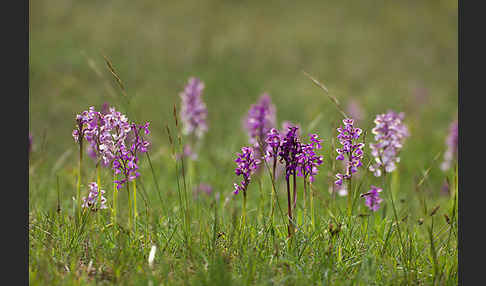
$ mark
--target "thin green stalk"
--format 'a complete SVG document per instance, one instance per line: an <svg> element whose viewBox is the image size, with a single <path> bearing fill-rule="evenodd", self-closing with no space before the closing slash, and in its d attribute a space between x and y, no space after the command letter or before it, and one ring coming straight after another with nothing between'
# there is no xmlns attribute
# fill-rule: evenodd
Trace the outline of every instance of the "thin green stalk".
<svg viewBox="0 0 486 286"><path fill-rule="evenodd" d="M187 248L190 250L191 245L190 244L190 233L189 235L190 225L189 214L187 196L187 191L185 175L183 148L184 148L179 124L176 105L174 103L173 108L173 117L175 121L176 131L178 146L180 150L180 154L182 154L180 158L181 162L181 168L182 176L184 191L184 196L185 206L183 205L182 198L180 192L179 174L177 166L177 161L175 150L175 145L173 141L171 136L169 127L166 125L167 132L169 137L169 141L172 147L172 153L174 157L176 164L176 171L178 190L180 203L181 205L181 209L183 212L184 228Z"/></svg>
<svg viewBox="0 0 486 286"><path fill-rule="evenodd" d="M272 190L274 193L274 197L276 204L276 205L278 208L282 219L285 220L285 217L279 202L277 194L277 189L275 183L275 176L274 178L275 171L272 175L272 171L271 173L270 168L267 163L265 159L263 162L266 168L271 179L272 185Z"/></svg>
<svg viewBox="0 0 486 286"><path fill-rule="evenodd" d="M113 175L113 201L112 218L112 222L114 226L116 224L117 216L117 194L118 190L115 182L116 180L116 174L114 170Z"/></svg>
<svg viewBox="0 0 486 286"><path fill-rule="evenodd" d="M276 193L274 180L275 180L276 165L277 161L276 158L274 158L273 163L272 175L271 177L272 183L271 202L271 215L270 213L271 219L271 224L273 227L274 223L274 218L275 202L276 198L275 197L275 193Z"/></svg>
<svg viewBox="0 0 486 286"><path fill-rule="evenodd" d="M246 202L247 204L246 190L244 190L243 193L243 198L242 215L240 229L241 232L244 228L246 224Z"/></svg>
<svg viewBox="0 0 486 286"><path fill-rule="evenodd" d="M398 170L394 172L393 171L390 186L390 191L395 195L397 194L398 186L399 186L399 182L400 178Z"/></svg>
<svg viewBox="0 0 486 286"><path fill-rule="evenodd" d="M101 191L100 168L100 163L98 160L98 163L96 165L97 183L98 189L98 201L97 205L100 206L101 206L101 199L102 195ZM100 217L98 214L97 218L98 222L99 222Z"/></svg>
<svg viewBox="0 0 486 286"><path fill-rule="evenodd" d="M302 225L305 225L306 217L306 209L307 191L307 185L306 187L307 182L306 178L306 174L304 174L303 181L303 212L302 221Z"/></svg>
<svg viewBox="0 0 486 286"><path fill-rule="evenodd" d="M293 206L292 206L294 210L294 215L295 213L297 198L297 188L296 179L296 175L294 172L293 177Z"/></svg>
<svg viewBox="0 0 486 286"><path fill-rule="evenodd" d="M60 213L61 209L60 204L60 192L59 181L59 177L60 176L56 175L57 189L56 187L57 191L57 207L56 209L57 213Z"/></svg>
<svg viewBox="0 0 486 286"><path fill-rule="evenodd" d="M168 136L169 142L171 146L171 152L174 159L176 176L177 190L178 194L179 206L182 213L183 214L182 219L184 226L183 225L183 230L185 238L186 245L188 246L188 237L186 225L187 224L185 212L184 207L184 205L182 201L181 189L179 175L178 160L176 156L175 146L175 142L172 139L172 137L168 125L166 125L166 129ZM177 124L177 117L175 115L176 122L176 126ZM174 112L175 110L175 105L174 107Z"/></svg>
<svg viewBox="0 0 486 286"><path fill-rule="evenodd" d="M130 195L129 182L126 182L127 195L128 199L128 209L129 213L128 218L128 229L131 229L132 221L132 208Z"/></svg>
<svg viewBox="0 0 486 286"><path fill-rule="evenodd" d="M457 205L458 187L458 167L457 162L454 166L454 170L453 183L453 188L451 194L453 197L453 201L452 210L453 210L457 209Z"/></svg>
<svg viewBox="0 0 486 286"><path fill-rule="evenodd" d="M369 237L369 224L370 216L371 215L367 216L366 225L366 233L365 240L363 241L367 242Z"/></svg>
<svg viewBox="0 0 486 286"><path fill-rule="evenodd" d="M310 204L311 220L311 225L313 232L315 229L315 221L314 206L313 199L314 193L311 182L309 185L310 188L309 193Z"/></svg>
<svg viewBox="0 0 486 286"><path fill-rule="evenodd" d="M188 241L189 246L190 248L190 239L189 241L190 233L190 217L188 199L187 192L186 179L184 163L184 156L181 156L181 167L183 183L184 191L185 212L184 214L186 222L185 224ZM179 142L182 146L180 134L179 137Z"/></svg>
<svg viewBox="0 0 486 286"><path fill-rule="evenodd" d="M290 185L289 178L286 178L287 191L288 205L288 236L291 237L293 232L292 217L292 207L290 189Z"/></svg>
<svg viewBox="0 0 486 286"><path fill-rule="evenodd" d="M263 177L259 176L258 179L260 195L260 203L259 205L258 218L260 222L263 218L265 202L265 198L262 183L262 178Z"/></svg>
<svg viewBox="0 0 486 286"><path fill-rule="evenodd" d="M389 190L386 192L389 193L390 198L392 205L392 209L394 214L395 222L398 231L400 244L402 248L402 252L405 248L402 239L401 229L400 228L399 221L395 205L394 200L393 193ZM383 187L385 190L386 184L386 171L384 167L383 167L382 173L383 171ZM408 272L406 267L404 267L405 271Z"/></svg>
<svg viewBox="0 0 486 286"><path fill-rule="evenodd" d="M157 191L158 196L161 203L161 207L164 208L164 204L162 199L158 182L156 175L155 177L155 173L149 154L149 152L144 153L146 154L149 164L154 181Z"/></svg>
<svg viewBox="0 0 486 286"><path fill-rule="evenodd" d="M347 185L348 187L348 196L347 203L348 217L350 217L352 213L352 200L353 194L352 183L352 179L351 177L347 179L348 183Z"/></svg>
<svg viewBox="0 0 486 286"><path fill-rule="evenodd" d="M137 228L136 224L138 215L137 212L137 203L136 196L137 198L136 191L136 180L135 178L132 182L133 186L133 201L134 199L133 206L134 218L134 222L135 234L137 229Z"/></svg>
<svg viewBox="0 0 486 286"><path fill-rule="evenodd" d="M274 225L274 217L275 201L275 194L274 194L275 192L273 184L272 184L271 201L271 209L270 213L271 225Z"/></svg>
<svg viewBox="0 0 486 286"><path fill-rule="evenodd" d="M178 195L179 203L181 211L183 214L182 218L184 223L184 231L186 238L186 243L188 243L187 240L188 240L187 235L187 230L186 226L185 226L187 222L186 220L185 209L184 205L182 201L182 197L180 189L179 174L177 164L178 166L177 160L176 158L175 164L176 172L176 176Z"/></svg>
<svg viewBox="0 0 486 286"><path fill-rule="evenodd" d="M99 189L100 190L101 190L101 183L100 180L101 182L100 173L100 164L98 161L98 164L96 166L97 182L97 186L98 184ZM100 191L99 191L99 198L101 198L101 191Z"/></svg>
<svg viewBox="0 0 486 286"><path fill-rule="evenodd" d="M80 145L79 158L78 180L77 185L77 195L76 199L77 203L77 207L78 211L77 210L78 218L79 220L81 217L81 203L80 194L82 170L82 165L83 151L83 147L82 140L81 138L79 145Z"/></svg>

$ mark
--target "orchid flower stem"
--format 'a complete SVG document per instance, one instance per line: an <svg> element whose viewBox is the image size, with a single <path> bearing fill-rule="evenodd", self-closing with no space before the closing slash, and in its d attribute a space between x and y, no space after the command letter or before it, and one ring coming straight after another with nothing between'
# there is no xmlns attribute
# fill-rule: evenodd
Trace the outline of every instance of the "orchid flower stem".
<svg viewBox="0 0 486 286"><path fill-rule="evenodd" d="M82 138L80 142L79 161L78 179L77 184L77 195L76 199L78 211L78 219L82 218L81 217L81 204L80 191L81 185L82 167L83 149Z"/></svg>
<svg viewBox="0 0 486 286"><path fill-rule="evenodd" d="M453 203L452 208L453 210L457 209L457 205L458 187L458 168L457 161L454 166L454 174L452 182L453 182L453 189L451 193L453 197Z"/></svg>
<svg viewBox="0 0 486 286"><path fill-rule="evenodd" d="M316 230L315 229L315 223L314 206L313 199L314 193L311 185L309 182L309 195L310 205L311 219L311 223L312 231Z"/></svg>
<svg viewBox="0 0 486 286"><path fill-rule="evenodd" d="M275 201L275 190L272 184L271 201L271 210L270 217L272 226L274 223L274 217Z"/></svg>
<svg viewBox="0 0 486 286"><path fill-rule="evenodd" d="M246 224L246 202L247 204L246 190L244 190L243 193L243 201L242 216L241 225L241 229L242 231Z"/></svg>
<svg viewBox="0 0 486 286"><path fill-rule="evenodd" d="M297 199L297 186L296 179L296 175L294 172L293 177L293 205L292 207L294 211L294 215L295 214Z"/></svg>
<svg viewBox="0 0 486 286"><path fill-rule="evenodd" d="M306 179L306 175L304 172L303 181L303 210L302 221L302 225L305 225L306 215L307 212L306 207L306 201L308 196L307 193Z"/></svg>
<svg viewBox="0 0 486 286"><path fill-rule="evenodd" d="M116 223L117 217L117 192L118 194L117 184L115 183L113 183L113 201L112 218L112 222L115 226ZM116 175L114 171L113 176L113 181L116 181Z"/></svg>
<svg viewBox="0 0 486 286"><path fill-rule="evenodd" d="M274 224L274 219L275 201L276 200L275 193L276 193L275 186L275 176L277 159L275 158L274 157L273 164L272 176L271 178L273 182L272 184L271 201L271 219L272 227Z"/></svg>
<svg viewBox="0 0 486 286"><path fill-rule="evenodd" d="M127 181L126 185L128 201L128 209L129 213L128 218L128 229L131 229L132 221L132 209L130 193L129 187L129 183Z"/></svg>
<svg viewBox="0 0 486 286"><path fill-rule="evenodd" d="M135 233L137 228L136 226L136 223L138 215L137 211L136 188L136 180L135 178L132 182L133 186L133 205L134 219L134 223Z"/></svg>
<svg viewBox="0 0 486 286"><path fill-rule="evenodd" d="M260 194L260 202L258 214L259 217L257 218L262 219L263 213L264 213L265 199L262 183L262 179L260 176L258 179Z"/></svg>
<svg viewBox="0 0 486 286"><path fill-rule="evenodd" d="M101 186L100 171L100 162L98 162L96 166L97 181L98 191L98 201L97 205L100 206L101 206L101 201L102 195L101 190L102 190ZM98 214L97 218L99 223L100 216Z"/></svg>
<svg viewBox="0 0 486 286"><path fill-rule="evenodd" d="M350 217L352 213L352 200L353 194L352 185L352 181L350 177L348 180L347 188L348 186L348 201L347 199L348 205L348 216Z"/></svg>
<svg viewBox="0 0 486 286"><path fill-rule="evenodd" d="M101 182L100 173L100 163L98 163L96 167L97 179L97 183L99 190L99 198L101 198L101 184L100 180Z"/></svg>
<svg viewBox="0 0 486 286"><path fill-rule="evenodd" d="M288 205L288 236L291 237L293 232L292 219L292 206L290 190L290 185L289 178L286 178L287 191Z"/></svg>

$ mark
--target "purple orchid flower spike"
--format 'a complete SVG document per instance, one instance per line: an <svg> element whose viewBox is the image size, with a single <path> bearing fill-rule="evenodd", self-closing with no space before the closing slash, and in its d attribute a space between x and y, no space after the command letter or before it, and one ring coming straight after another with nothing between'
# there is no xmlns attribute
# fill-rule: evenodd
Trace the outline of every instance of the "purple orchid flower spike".
<svg viewBox="0 0 486 286"><path fill-rule="evenodd" d="M249 140L250 144L254 145L260 143L260 142L264 143L266 138L266 134L271 130L269 129L275 128L276 120L276 108L272 103L271 98L268 93L264 93L260 98L257 104L253 104L250 108L248 112L247 116L245 120L245 127L248 133Z"/></svg>
<svg viewBox="0 0 486 286"><path fill-rule="evenodd" d="M339 153L335 160L344 160L347 156L346 169L345 173L339 173L335 176L338 180L334 181L336 185L341 186L344 179L350 179L352 175L358 171L358 167L362 166L363 149L364 145L363 143L358 143L357 140L360 136L363 131L359 128L354 128L354 120L349 118L343 119L344 126L337 128L339 133L337 137L342 147L335 150Z"/></svg>
<svg viewBox="0 0 486 286"><path fill-rule="evenodd" d="M368 208L372 211L374 212L378 210L383 199L379 197L379 193L383 190L382 189L372 185L370 190L366 193L359 195L363 198L365 198L365 203Z"/></svg>
<svg viewBox="0 0 486 286"><path fill-rule="evenodd" d="M249 142L254 148L256 158L268 160L269 159L266 155L268 147L266 140L267 133L273 128L275 128L276 120L276 109L274 103L273 105L269 93L264 93L259 99L257 103L252 105L249 110L243 124L248 134Z"/></svg>
<svg viewBox="0 0 486 286"><path fill-rule="evenodd" d="M244 147L241 149L242 153L237 153L237 159L235 159L237 166L234 173L238 176L243 176L243 179L240 184L234 183L234 194L236 195L241 191L246 192L248 186L251 180L251 175L256 171L257 167L260 162L260 160L255 157L254 149L251 147Z"/></svg>
<svg viewBox="0 0 486 286"><path fill-rule="evenodd" d="M351 99L348 104L346 108L347 113L353 118L354 118L358 121L360 121L364 119L365 117L365 113L361 105L358 100L354 99Z"/></svg>
<svg viewBox="0 0 486 286"><path fill-rule="evenodd" d="M98 204L97 205L98 201L100 202L99 207L99 209L107 209L106 202L106 198L102 195L106 192L104 190L100 190L101 194L100 196L98 189L98 186L96 182L92 182L88 185L89 189L89 192L88 197L83 197L83 202L82 207L85 208L97 208Z"/></svg>
<svg viewBox="0 0 486 286"><path fill-rule="evenodd" d="M376 126L372 129L372 133L375 134L375 143L370 143L371 153L375 160L375 164L371 165L369 168L377 177L381 176L383 170L388 173L393 172L396 168L396 164L400 161L400 157L398 155L403 145L405 139L409 136L409 132L407 126L403 123L404 113L398 114L390 110L387 114L380 114L376 116L375 121Z"/></svg>
<svg viewBox="0 0 486 286"><path fill-rule="evenodd" d="M301 144L301 152L298 156L298 174L296 175L306 178L308 177L310 182L314 182L314 177L318 172L318 168L323 162L323 157L316 154L316 150L321 148L321 144L322 140L320 140L317 134L309 134L309 136L311 143L307 144Z"/></svg>
<svg viewBox="0 0 486 286"><path fill-rule="evenodd" d="M458 122L459 121L455 120L450 124L448 137L446 139L446 143L447 149L445 153L444 154L444 160L441 165L441 169L444 171L448 170L451 166L453 161L457 158L458 143Z"/></svg>
<svg viewBox="0 0 486 286"><path fill-rule="evenodd" d="M204 83L200 79L193 77L188 79L188 83L185 87L183 92L179 93L182 101L181 110L181 119L183 126L183 133L186 135L190 135L194 134L198 138L202 138L204 134L208 129L207 120L207 109L205 104L202 100L202 94L204 87Z"/></svg>

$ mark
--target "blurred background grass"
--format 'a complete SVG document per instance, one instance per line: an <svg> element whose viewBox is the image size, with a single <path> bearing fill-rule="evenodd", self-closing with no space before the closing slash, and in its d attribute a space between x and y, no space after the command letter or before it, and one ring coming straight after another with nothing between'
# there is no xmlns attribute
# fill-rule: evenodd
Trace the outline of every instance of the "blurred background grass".
<svg viewBox="0 0 486 286"><path fill-rule="evenodd" d="M216 169L229 181L221 183L231 191L233 154L248 141L241 127L241 119L263 91L269 92L277 108L278 123L288 120L307 126L312 120L321 115L315 129L328 144L340 118L335 108L325 96L301 71L306 71L324 83L345 107L352 100L359 102L366 114L358 125L366 129L372 128L374 115L392 109L406 112L406 121L412 133L402 153L401 180L404 188L411 188L414 180L431 165L434 156L445 149L445 139L449 124L457 116L458 82L457 0L440 1L216 1L91 1L30 1L29 112L30 129L34 142L34 152L42 155L43 165L49 171L65 153L65 165L76 168L77 148L71 136L75 115L93 105L99 108L105 101L126 112L121 102L119 89L106 67L102 55L109 57L123 81L130 98L130 118L151 122L153 154L168 144L164 127L166 123L172 124L172 106L180 101L178 95L191 75L200 77L206 84L203 97L209 110L209 130L204 140L206 156L216 156L226 161L230 169ZM438 167L441 157L431 170L427 188L437 194L445 176ZM323 150L327 157L332 150Z"/></svg>

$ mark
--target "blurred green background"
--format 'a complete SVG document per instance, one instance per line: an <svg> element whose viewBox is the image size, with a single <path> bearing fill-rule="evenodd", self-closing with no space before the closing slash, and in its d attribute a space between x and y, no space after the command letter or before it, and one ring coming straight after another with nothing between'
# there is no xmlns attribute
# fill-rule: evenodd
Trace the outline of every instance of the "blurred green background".
<svg viewBox="0 0 486 286"><path fill-rule="evenodd" d="M430 179L425 186L437 195L445 177L439 167L442 156L433 164L433 158L445 149L445 140L450 122L457 116L458 81L457 1L374 1L100 1L30 0L29 111L30 130L34 141L33 157L39 159L36 172L47 171L41 177L52 183L57 169L77 167L77 148L71 136L75 115L93 105L99 108L105 101L129 114L132 119L151 122L154 163L169 143L163 126L173 123L171 106L180 102L179 95L190 76L200 77L206 83L203 97L208 107L209 131L204 138L203 158L213 158L224 162L212 166L227 179L221 185L220 192L230 192L233 178L233 154L247 143L246 133L241 127L241 122L251 104L266 90L276 105L279 125L285 120L297 122L306 128L313 119L319 118L314 129L326 142L323 153L328 157L336 156L329 145L340 118L336 109L322 91L301 72L306 71L324 83L344 108L354 100L363 108L363 118L357 124L367 130L372 129L374 115L392 109L405 112L408 125L412 134L403 150L401 167L403 188L409 188L431 165ZM123 81L130 99L129 107L123 104L118 86L105 66L103 54L109 58Z"/></svg>

